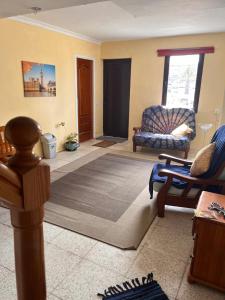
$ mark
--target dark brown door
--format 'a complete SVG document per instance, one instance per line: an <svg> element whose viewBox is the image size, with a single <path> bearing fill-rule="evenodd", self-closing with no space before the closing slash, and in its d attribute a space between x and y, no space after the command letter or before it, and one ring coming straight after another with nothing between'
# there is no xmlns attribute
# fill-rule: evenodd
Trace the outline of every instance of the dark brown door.
<svg viewBox="0 0 225 300"><path fill-rule="evenodd" d="M130 90L131 64L131 59L105 59L104 62L104 86L103 90L104 96L104 106L103 123L104 135L109 136L127 138L128 136L129 112Z"/></svg>
<svg viewBox="0 0 225 300"><path fill-rule="evenodd" d="M85 59L77 58L77 78L78 100L78 115L79 137L79 141L82 142L93 138L93 61Z"/></svg>

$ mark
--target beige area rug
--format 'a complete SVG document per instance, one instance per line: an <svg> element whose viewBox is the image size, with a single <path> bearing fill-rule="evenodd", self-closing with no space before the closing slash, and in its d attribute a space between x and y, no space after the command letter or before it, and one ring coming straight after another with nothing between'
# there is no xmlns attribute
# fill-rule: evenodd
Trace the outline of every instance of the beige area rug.
<svg viewBox="0 0 225 300"><path fill-rule="evenodd" d="M156 210L155 199L149 200L148 185L149 177L153 163L149 160L136 158L110 152L110 149L99 149L52 172L51 199L45 206L45 221L68 229L101 241L123 249L137 249L137 248L156 215Z"/></svg>

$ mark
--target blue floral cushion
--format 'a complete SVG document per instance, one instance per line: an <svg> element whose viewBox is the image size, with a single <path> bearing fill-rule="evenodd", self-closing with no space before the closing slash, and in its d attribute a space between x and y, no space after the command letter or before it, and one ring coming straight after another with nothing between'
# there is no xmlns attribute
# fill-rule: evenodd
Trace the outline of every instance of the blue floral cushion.
<svg viewBox="0 0 225 300"><path fill-rule="evenodd" d="M173 150L175 149L182 150L182 151L189 147L190 141L188 137L187 136L179 138L177 138L169 134L160 134L148 132L144 132L140 131L135 136L135 144L137 145L144 146L156 149L169 149Z"/></svg>

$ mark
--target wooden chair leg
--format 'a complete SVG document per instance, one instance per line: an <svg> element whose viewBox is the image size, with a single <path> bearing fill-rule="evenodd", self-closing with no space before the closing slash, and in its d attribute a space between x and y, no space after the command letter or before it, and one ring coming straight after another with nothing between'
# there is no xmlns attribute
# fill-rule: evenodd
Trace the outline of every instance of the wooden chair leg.
<svg viewBox="0 0 225 300"><path fill-rule="evenodd" d="M165 206L158 206L158 217L159 217L163 218L165 213Z"/></svg>
<svg viewBox="0 0 225 300"><path fill-rule="evenodd" d="M185 150L184 153L184 158L187 159L188 158L188 154L190 149L189 148Z"/></svg>
<svg viewBox="0 0 225 300"><path fill-rule="evenodd" d="M163 218L164 216L164 208L160 210L158 207L158 217L159 217Z"/></svg>
<svg viewBox="0 0 225 300"><path fill-rule="evenodd" d="M165 211L165 203L163 198L158 194L157 199L158 216L159 217L164 217Z"/></svg>
<svg viewBox="0 0 225 300"><path fill-rule="evenodd" d="M136 145L134 140L133 143L133 152L136 152Z"/></svg>
<svg viewBox="0 0 225 300"><path fill-rule="evenodd" d="M166 200L168 193L170 186L171 188L172 180L170 179L169 178L163 186L158 193L157 198L158 217L164 217L165 211Z"/></svg>

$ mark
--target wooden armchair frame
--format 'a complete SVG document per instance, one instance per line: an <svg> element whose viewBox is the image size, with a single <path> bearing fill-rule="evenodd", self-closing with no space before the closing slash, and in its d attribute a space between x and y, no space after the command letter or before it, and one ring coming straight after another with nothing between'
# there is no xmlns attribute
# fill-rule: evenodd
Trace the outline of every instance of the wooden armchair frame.
<svg viewBox="0 0 225 300"><path fill-rule="evenodd" d="M133 127L134 133L133 140L132 138L133 142L133 152L136 152L136 149L137 145L135 143L135 134L141 131L141 127Z"/></svg>
<svg viewBox="0 0 225 300"><path fill-rule="evenodd" d="M165 169L160 170L159 176L167 176L167 179L165 183L158 193L157 197L158 215L160 217L164 217L165 205L177 206L182 207L192 208L196 208L201 193L205 190L207 186L212 185L217 185L222 187L222 191L225 192L225 180L219 180L218 178L223 171L225 167L225 163L223 163L217 172L213 177L205 179L183 175L173 171ZM176 195L172 195L168 193L169 190L172 184L173 178L179 179L185 182L187 182L187 186L183 190L182 194L180 196ZM175 157L165 154L159 155L159 159L165 159L167 165L170 165L172 161L187 166L192 164L192 162L185 159ZM188 192L192 189L194 185L198 185L199 191L194 198L188 197Z"/></svg>

